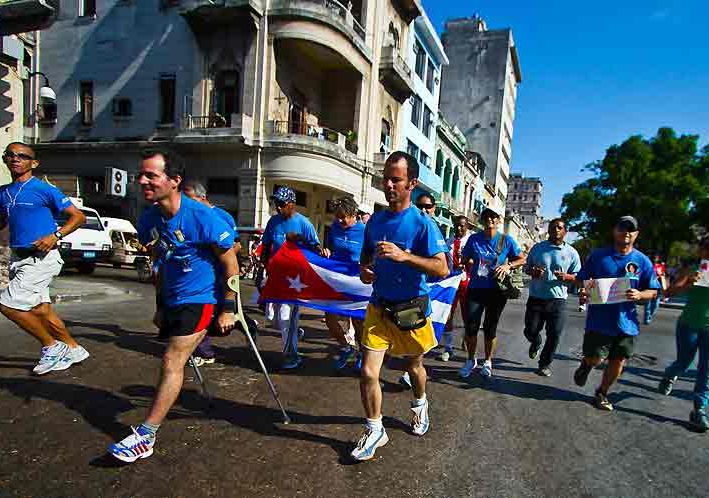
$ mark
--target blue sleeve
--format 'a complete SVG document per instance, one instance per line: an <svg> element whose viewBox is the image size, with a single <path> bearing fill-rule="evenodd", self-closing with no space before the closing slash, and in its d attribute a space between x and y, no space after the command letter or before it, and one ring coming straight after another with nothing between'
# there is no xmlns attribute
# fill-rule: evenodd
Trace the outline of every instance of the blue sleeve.
<svg viewBox="0 0 709 498"><path fill-rule="evenodd" d="M205 210L196 211L194 219L198 227L200 234L200 239L204 244L215 245L224 249L230 249L234 243L234 231L218 214Z"/></svg>
<svg viewBox="0 0 709 498"><path fill-rule="evenodd" d="M580 257L577 251L573 247L571 251L572 255L572 259L569 267L566 273L573 274L578 274L581 269L581 264Z"/></svg>
<svg viewBox="0 0 709 498"><path fill-rule="evenodd" d="M474 258L475 254L473 247L473 238L471 235L466 242L466 243L461 252L462 257L466 259L470 258Z"/></svg>
<svg viewBox="0 0 709 498"><path fill-rule="evenodd" d="M72 204L68 196L67 196L55 187L50 186L46 193L48 198L48 205L51 210L55 215L60 213L72 206Z"/></svg>
<svg viewBox="0 0 709 498"><path fill-rule="evenodd" d="M370 258L374 251L374 245L371 240L370 225L366 224L364 228L363 241L362 245L362 249L360 257L360 263L364 257Z"/></svg>
<svg viewBox="0 0 709 498"><path fill-rule="evenodd" d="M333 223L330 228L327 235L326 244L325 244L327 248L332 249L333 249L333 232L335 224Z"/></svg>
<svg viewBox="0 0 709 498"><path fill-rule="evenodd" d="M137 230L139 242L143 245L149 244L153 239L150 233L152 226L150 218L149 211L145 211L141 216L138 222Z"/></svg>
<svg viewBox="0 0 709 498"><path fill-rule="evenodd" d="M595 252L592 252L586 260L584 264L581 268L577 275L577 279L582 280L588 280L593 278L593 271L594 259Z"/></svg>
<svg viewBox="0 0 709 498"><path fill-rule="evenodd" d="M312 223L308 219L303 219L303 223L302 232L304 242L309 246L314 247L321 244L314 227Z"/></svg>
<svg viewBox="0 0 709 498"><path fill-rule="evenodd" d="M432 257L439 253L448 251L447 245L440 230L435 223L430 217L426 216L424 218L424 229L420 239L421 244L420 245L419 250L422 256L428 257Z"/></svg>
<svg viewBox="0 0 709 498"><path fill-rule="evenodd" d="M529 253L525 264L525 268L530 268L535 265L537 264L535 260L539 251L538 247L540 243L537 243L531 248Z"/></svg>
<svg viewBox="0 0 709 498"><path fill-rule="evenodd" d="M268 247L270 249L273 243L273 224L272 220L275 218L271 217L267 223L261 241L264 247Z"/></svg>
<svg viewBox="0 0 709 498"><path fill-rule="evenodd" d="M514 238L508 235L504 237L506 237L507 252L506 250L506 258L519 256L522 252L522 249Z"/></svg>

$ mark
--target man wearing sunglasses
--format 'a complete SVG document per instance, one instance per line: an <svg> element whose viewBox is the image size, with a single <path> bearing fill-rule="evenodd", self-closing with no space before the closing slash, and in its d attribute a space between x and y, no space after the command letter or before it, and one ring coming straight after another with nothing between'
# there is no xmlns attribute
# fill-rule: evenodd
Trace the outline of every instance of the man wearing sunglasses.
<svg viewBox="0 0 709 498"><path fill-rule="evenodd" d="M311 222L304 216L297 212L295 192L290 188L283 186L278 186L270 199L277 212L267 223L262 240L263 245L262 262L267 269L269 259L275 254L286 241L297 242L307 248L322 255L322 249L316 232ZM284 358L282 368L287 370L297 368L303 363L298 353L299 325L299 306L289 304L275 304L274 309L276 323L282 334Z"/></svg>
<svg viewBox="0 0 709 498"><path fill-rule="evenodd" d="M10 285L0 293L0 312L39 341L42 345L41 359L32 371L38 375L65 369L88 358L90 354L73 339L63 322L50 305L49 286L53 278L60 273L63 263L57 247L58 241L78 228L85 222L85 216L66 196L55 187L34 177L32 171L40 165L33 150L28 145L17 142L8 145L3 155L3 160L11 174L13 182L0 188L0 229L8 225L10 230L10 245L12 252L9 269ZM68 221L61 228L56 225L55 218L62 212L68 214Z"/></svg>

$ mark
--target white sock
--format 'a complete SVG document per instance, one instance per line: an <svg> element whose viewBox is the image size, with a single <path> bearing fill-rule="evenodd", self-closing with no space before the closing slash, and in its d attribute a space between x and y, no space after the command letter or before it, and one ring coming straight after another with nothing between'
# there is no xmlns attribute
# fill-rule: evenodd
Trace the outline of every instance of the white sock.
<svg viewBox="0 0 709 498"><path fill-rule="evenodd" d="M411 402L411 406L415 408L415 407L419 407L425 404L427 400L427 399L425 392L421 398L414 398Z"/></svg>
<svg viewBox="0 0 709 498"><path fill-rule="evenodd" d="M371 419L367 418L366 421L366 426L373 431L382 431L383 429L383 425L382 418L381 416L377 419Z"/></svg>

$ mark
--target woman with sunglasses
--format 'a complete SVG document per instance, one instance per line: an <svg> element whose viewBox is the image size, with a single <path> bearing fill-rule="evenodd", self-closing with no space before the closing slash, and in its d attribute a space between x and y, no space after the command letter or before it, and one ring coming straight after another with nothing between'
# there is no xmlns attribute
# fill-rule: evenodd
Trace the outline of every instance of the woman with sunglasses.
<svg viewBox="0 0 709 498"><path fill-rule="evenodd" d="M336 201L335 219L329 231L325 251L325 255L335 260L358 265L363 244L365 225L357 220L358 206L352 197L343 197ZM338 371L344 368L353 361L356 369L361 367L361 355L357 353L354 346L360 342L363 320L351 319L330 313L326 313L325 318L328 329L331 335L341 346L334 365ZM349 337L350 321L355 332L354 341Z"/></svg>

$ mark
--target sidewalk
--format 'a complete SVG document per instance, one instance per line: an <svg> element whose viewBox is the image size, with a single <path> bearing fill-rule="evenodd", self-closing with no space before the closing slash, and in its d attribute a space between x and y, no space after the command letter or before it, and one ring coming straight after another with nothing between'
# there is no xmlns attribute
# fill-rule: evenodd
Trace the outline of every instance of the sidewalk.
<svg viewBox="0 0 709 498"><path fill-rule="evenodd" d="M58 276L52 283L50 287L50 296L53 303L86 302L98 302L110 298L119 299L121 298L134 297L138 294L135 291L100 281L93 282L86 278L80 279L74 276Z"/></svg>

